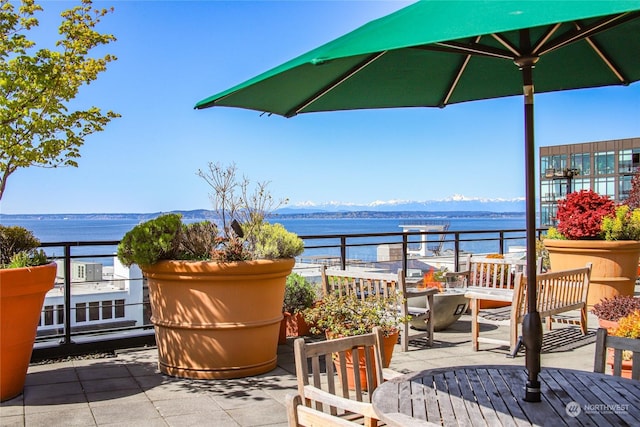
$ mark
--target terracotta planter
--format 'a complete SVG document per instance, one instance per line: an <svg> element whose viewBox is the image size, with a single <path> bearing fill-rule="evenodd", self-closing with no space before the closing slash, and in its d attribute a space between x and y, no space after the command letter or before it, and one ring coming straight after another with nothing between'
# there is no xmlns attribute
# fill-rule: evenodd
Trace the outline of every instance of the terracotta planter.
<svg viewBox="0 0 640 427"><path fill-rule="evenodd" d="M608 330L614 328L618 328L620 322L616 321L612 321L604 319L598 318L599 326L599 327L604 328Z"/></svg>
<svg viewBox="0 0 640 427"><path fill-rule="evenodd" d="M54 285L56 273L56 263L51 263L43 266L35 267L0 270L0 401L5 401L18 395L22 392L32 352L43 303L46 294Z"/></svg>
<svg viewBox="0 0 640 427"><path fill-rule="evenodd" d="M310 325L305 321L304 316L300 312L293 314L284 311L282 322L280 328L280 333L279 344L285 343L287 337L296 337L305 336L310 334Z"/></svg>
<svg viewBox="0 0 640 427"><path fill-rule="evenodd" d="M393 353L394 347L398 340L399 334L399 330L389 336L383 338L383 346L384 360L383 367L388 369ZM346 366L348 387L351 391L355 389L355 382L353 362L351 354L350 353L346 355ZM363 352L361 351L359 355L359 370L360 380L363 390L368 390L368 385L365 366L365 357ZM338 359L334 359L334 363L341 382L342 380L340 367L340 363ZM371 349L370 354L373 359L374 356L373 349ZM375 378L375 370L374 372L374 380Z"/></svg>
<svg viewBox="0 0 640 427"><path fill-rule="evenodd" d="M637 276L638 261L640 254L640 241L613 241L591 240L565 240L545 239L543 242L549 254L552 271L584 267L588 262L592 262L592 270L587 302L589 310L603 298L609 298L619 295L633 295L635 283Z"/></svg>
<svg viewBox="0 0 640 427"><path fill-rule="evenodd" d="M632 379L632 360L622 360L621 376L624 378ZM613 354L613 349L609 348L608 350L607 363L611 370L612 375L613 373L613 363L614 365L613 359L614 355Z"/></svg>
<svg viewBox="0 0 640 427"><path fill-rule="evenodd" d="M278 336L282 315L282 305L286 278L291 272L294 265L293 259L271 261L266 260L226 263L178 261L163 261L143 269L148 281L152 314L151 322L155 325L160 371L169 375L188 378L207 379L237 378L264 373L276 368Z"/></svg>

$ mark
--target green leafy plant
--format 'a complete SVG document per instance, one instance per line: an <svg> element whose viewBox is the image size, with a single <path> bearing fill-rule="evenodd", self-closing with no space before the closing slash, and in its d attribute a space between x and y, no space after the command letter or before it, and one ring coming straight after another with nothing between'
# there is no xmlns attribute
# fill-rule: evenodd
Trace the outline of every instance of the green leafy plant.
<svg viewBox="0 0 640 427"><path fill-rule="evenodd" d="M304 248L302 240L298 238L295 234L288 231L279 223L272 224L267 222L264 222L253 230L247 227L248 239L254 239L253 250L255 258L271 259L282 258L291 258L301 254Z"/></svg>
<svg viewBox="0 0 640 427"><path fill-rule="evenodd" d="M621 205L616 208L614 214L606 216L602 219L602 223L601 227L604 234L605 240L613 241L614 240L640 240L640 209L636 209L632 210L628 205Z"/></svg>
<svg viewBox="0 0 640 427"><path fill-rule="evenodd" d="M609 329L608 332L611 335L625 338L636 339L640 339L640 310L637 310L618 320L618 327ZM632 359L632 352L628 350L623 350L622 355L623 360L628 361Z"/></svg>
<svg viewBox="0 0 640 427"><path fill-rule="evenodd" d="M249 181L245 178L238 180L235 165L225 167L218 164L209 163L209 172L198 172L212 187L214 191L210 196L222 227L211 221L183 224L180 214L166 214L140 224L125 234L118 247L118 257L124 265L151 265L162 260L210 260L220 262L229 262L262 259L271 259L294 258L304 251L304 243L296 234L288 231L280 224L272 224L266 221L267 212L275 205L265 183L259 183L252 192Z"/></svg>
<svg viewBox="0 0 640 427"><path fill-rule="evenodd" d="M283 312L287 312L293 314L304 311L306 309L313 307L314 303L316 300L316 289L312 283L300 274L296 273L291 273L287 278L286 282L283 305Z"/></svg>
<svg viewBox="0 0 640 427"><path fill-rule="evenodd" d="M541 259L542 265L542 271L550 271L550 262L549 253L542 240L536 238L536 255L537 259Z"/></svg>
<svg viewBox="0 0 640 427"><path fill-rule="evenodd" d="M640 338L640 310L637 310L624 317L620 318L619 322L618 327L610 329L609 334L620 337L637 339Z"/></svg>
<svg viewBox="0 0 640 427"><path fill-rule="evenodd" d="M46 255L42 249L38 250L40 242L31 231L19 226L6 226L0 225L0 268L16 268L37 266L46 264L49 262Z"/></svg>
<svg viewBox="0 0 640 427"><path fill-rule="evenodd" d="M398 324L411 319L401 316L397 305L398 299L394 297L373 296L362 299L354 294L341 295L336 293L325 296L316 306L304 311L305 320L313 326L310 330L314 333L326 332L329 337L339 337L359 335L370 333L375 326L380 326L385 336L389 336L398 330Z"/></svg>
<svg viewBox="0 0 640 427"><path fill-rule="evenodd" d="M166 214L137 225L131 230L124 235L118 246L117 255L120 261L125 265L129 266L133 264L143 265L151 265L160 260L173 259L177 257L177 251L179 244L179 234L181 227L181 216L178 214Z"/></svg>

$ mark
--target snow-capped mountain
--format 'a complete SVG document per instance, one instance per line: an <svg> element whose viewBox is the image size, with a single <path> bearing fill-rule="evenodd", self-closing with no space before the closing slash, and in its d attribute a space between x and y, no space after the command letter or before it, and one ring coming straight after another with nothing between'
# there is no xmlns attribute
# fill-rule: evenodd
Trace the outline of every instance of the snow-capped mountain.
<svg viewBox="0 0 640 427"><path fill-rule="evenodd" d="M474 211L497 212L525 212L525 198L503 199L472 198L457 194L442 200L420 201L396 200L376 201L366 204L347 203L334 201L323 203L306 202L292 203L278 210L279 213L331 212L348 211L380 211L384 212L395 211L438 211L442 212L453 211Z"/></svg>

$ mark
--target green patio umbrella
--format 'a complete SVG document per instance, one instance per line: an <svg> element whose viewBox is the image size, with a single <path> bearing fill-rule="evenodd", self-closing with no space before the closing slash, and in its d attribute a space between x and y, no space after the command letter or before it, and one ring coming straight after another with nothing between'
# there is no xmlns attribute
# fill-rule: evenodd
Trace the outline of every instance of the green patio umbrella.
<svg viewBox="0 0 640 427"><path fill-rule="evenodd" d="M341 110L404 107L443 107L454 103L524 94L527 256L527 274L530 281L535 280L536 237L533 110L534 92L546 92L611 85L627 85L640 79L640 0L616 1L456 1L424 0L373 21L339 38L234 87L198 102L196 108L223 106L246 108L291 117L301 113ZM540 401L539 377L542 325L536 306L536 287L528 286L528 314L524 321L523 330L528 376L525 395L526 401Z"/></svg>

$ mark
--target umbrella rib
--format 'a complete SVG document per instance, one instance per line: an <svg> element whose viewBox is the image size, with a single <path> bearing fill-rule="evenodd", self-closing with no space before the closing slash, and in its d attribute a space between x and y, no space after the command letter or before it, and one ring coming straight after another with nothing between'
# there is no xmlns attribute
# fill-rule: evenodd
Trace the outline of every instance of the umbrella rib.
<svg viewBox="0 0 640 427"><path fill-rule="evenodd" d="M601 48L596 41L589 37L584 38L594 51L602 60L610 70L622 84L628 85L630 83L628 79L623 75L621 70L605 52ZM580 27L579 23L574 23L579 31Z"/></svg>
<svg viewBox="0 0 640 427"><path fill-rule="evenodd" d="M522 53L511 43L501 35L499 34L495 34L495 33L490 35L495 39L507 49L513 53L516 57L518 57L522 56Z"/></svg>
<svg viewBox="0 0 640 427"><path fill-rule="evenodd" d="M437 42L432 45L416 46L420 49L441 51L462 54L485 56L496 58L513 60L513 56L506 51L499 49L474 43L470 44L467 44L455 42Z"/></svg>
<svg viewBox="0 0 640 427"><path fill-rule="evenodd" d="M588 37L593 36L614 26L620 25L624 23L640 17L640 12L627 12L621 14L610 16L600 21L594 23L581 29L568 32L562 36L554 40L547 45L543 47L539 54L541 56L564 46L584 39Z"/></svg>
<svg viewBox="0 0 640 427"><path fill-rule="evenodd" d="M472 56L473 55L467 54L461 64L453 80L450 85L446 95L442 101L439 104L440 107L443 107L448 104L449 101L458 84L460 79L466 68ZM480 35L475 39L474 44L478 43L481 37Z"/></svg>
<svg viewBox="0 0 640 427"><path fill-rule="evenodd" d="M544 45L553 35L561 26L561 23L558 23L554 25L549 27L547 31L545 33L535 45L533 49L532 50L532 54L534 55L538 55L538 52Z"/></svg>
<svg viewBox="0 0 640 427"><path fill-rule="evenodd" d="M325 86L308 98L287 112L284 116L288 118L296 115L322 97L371 64L388 52L386 50L379 53L369 56L364 60L353 67L333 81L329 85Z"/></svg>

